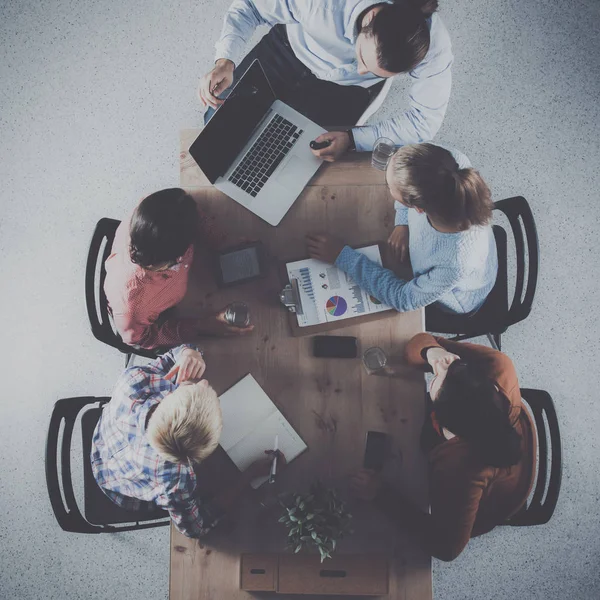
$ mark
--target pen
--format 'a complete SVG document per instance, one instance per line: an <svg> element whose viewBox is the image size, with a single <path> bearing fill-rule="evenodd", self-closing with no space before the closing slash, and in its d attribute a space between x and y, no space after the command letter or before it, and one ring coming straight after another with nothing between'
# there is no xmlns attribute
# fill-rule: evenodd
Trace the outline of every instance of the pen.
<svg viewBox="0 0 600 600"><path fill-rule="evenodd" d="M269 483L271 484L275 483L276 475L277 462L278 450L278 436L276 434L274 444L274 454L269 479Z"/></svg>

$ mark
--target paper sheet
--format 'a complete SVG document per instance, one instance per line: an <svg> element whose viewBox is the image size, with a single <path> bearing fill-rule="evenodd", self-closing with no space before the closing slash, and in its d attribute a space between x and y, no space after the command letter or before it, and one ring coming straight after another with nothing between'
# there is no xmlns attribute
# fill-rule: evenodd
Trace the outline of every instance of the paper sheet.
<svg viewBox="0 0 600 600"><path fill-rule="evenodd" d="M279 435L279 448L286 458L288 464L304 451L307 446L259 385L250 373L220 397L223 420L223 427L220 444L234 463L241 471L245 471L254 461L265 456L263 451L273 448L275 436ZM256 488L266 481L268 477L252 480L252 487Z"/></svg>
<svg viewBox="0 0 600 600"><path fill-rule="evenodd" d="M300 260L286 265L288 277L298 281L303 314L297 314L298 326L303 327L336 321L384 311L392 309L363 290L347 275L343 271L332 265L315 259ZM378 245L374 245L356 250L378 264L382 264L380 252Z"/></svg>

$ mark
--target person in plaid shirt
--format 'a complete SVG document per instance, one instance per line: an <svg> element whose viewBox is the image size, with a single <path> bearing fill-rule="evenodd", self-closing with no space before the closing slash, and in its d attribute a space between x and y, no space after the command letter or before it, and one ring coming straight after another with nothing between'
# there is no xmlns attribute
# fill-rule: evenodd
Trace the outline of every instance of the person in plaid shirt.
<svg viewBox="0 0 600 600"><path fill-rule="evenodd" d="M191 345L181 345L148 364L127 369L119 379L110 402L105 406L93 436L91 458L93 473L103 492L116 504L127 510L140 510L150 502L168 510L176 528L188 537L200 537L215 526L252 479L269 473L272 458L266 457L256 462L225 490L213 498L201 493L193 466L208 457L217 447L222 427L221 411L218 397L207 381L200 379L206 367L201 353Z"/></svg>

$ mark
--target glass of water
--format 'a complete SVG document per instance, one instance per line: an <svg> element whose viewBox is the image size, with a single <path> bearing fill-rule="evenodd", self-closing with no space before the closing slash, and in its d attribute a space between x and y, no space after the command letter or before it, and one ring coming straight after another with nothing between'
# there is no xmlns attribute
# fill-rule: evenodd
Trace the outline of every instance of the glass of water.
<svg viewBox="0 0 600 600"><path fill-rule="evenodd" d="M385 171L390 159L395 152L396 148L393 141L385 137L381 137L376 140L373 150L372 157L372 166L378 170Z"/></svg>
<svg viewBox="0 0 600 600"><path fill-rule="evenodd" d="M224 318L227 323L235 327L244 328L248 326L250 322L250 313L248 305L243 302L233 302L226 307Z"/></svg>
<svg viewBox="0 0 600 600"><path fill-rule="evenodd" d="M378 347L371 347L364 352L362 357L363 363L369 375L383 371L387 364L388 360L384 351Z"/></svg>

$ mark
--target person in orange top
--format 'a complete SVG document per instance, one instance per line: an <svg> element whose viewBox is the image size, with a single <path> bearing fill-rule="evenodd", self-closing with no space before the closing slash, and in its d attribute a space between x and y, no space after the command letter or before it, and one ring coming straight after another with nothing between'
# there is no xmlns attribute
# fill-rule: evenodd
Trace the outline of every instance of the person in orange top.
<svg viewBox="0 0 600 600"><path fill-rule="evenodd" d="M196 341L199 337L209 335L241 335L251 332L254 327L236 328L226 323L223 311L203 318L179 318L164 312L180 303L185 295L196 242L212 247L217 246L221 237L203 213L197 207L193 198L182 189L172 188L156 192L143 199L134 211L130 219L124 220L117 229L109 257L105 260L106 275L104 289L115 326L125 343L148 349L177 346L183 343Z"/></svg>
<svg viewBox="0 0 600 600"><path fill-rule="evenodd" d="M536 458L536 430L522 403L515 367L507 356L493 349L476 344L455 342L423 333L416 336L409 342L406 352L408 364L431 371L435 374L430 385L429 409L421 435L422 446L429 459L430 513L423 512L374 472L363 469L353 476L350 486L357 497L372 501L407 531L413 533L432 556L450 562L461 553L471 538L488 532L517 512L525 503L534 483Z"/></svg>

